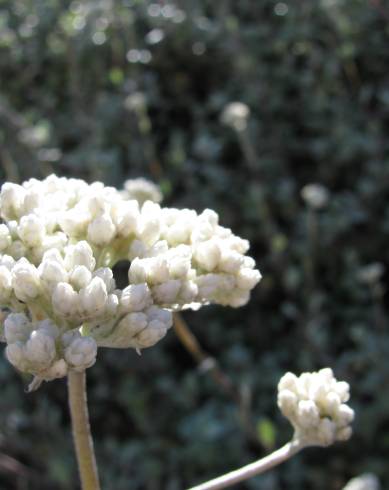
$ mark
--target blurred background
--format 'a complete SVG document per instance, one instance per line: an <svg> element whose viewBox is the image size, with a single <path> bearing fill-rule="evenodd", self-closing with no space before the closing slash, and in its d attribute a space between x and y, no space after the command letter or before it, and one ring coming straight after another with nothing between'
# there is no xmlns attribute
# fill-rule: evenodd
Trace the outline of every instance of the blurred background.
<svg viewBox="0 0 389 490"><path fill-rule="evenodd" d="M98 363L88 371L91 419L104 490L179 490L242 465L286 442L293 432L276 408L276 384L286 370L300 373L331 365L337 377L352 384L352 406L357 412L352 441L326 449L310 449L274 471L238 487L251 490L341 490L349 478L366 471L378 474L384 489L389 485L389 344L388 329L389 139L389 5L379 0L220 1L202 0L151 1L133 0L0 0L0 143L1 181L20 182L31 177L42 178L52 172L121 187L125 179L145 176L161 186L165 205L201 210L208 207L219 212L221 223L251 241L251 251L264 277L246 307L237 310L213 306L183 316L205 352L187 350L174 332L140 358L133 351L101 350ZM0 355L0 489L68 490L77 488L77 474L70 433L65 380L48 383L29 396L23 392L28 383Z"/></svg>

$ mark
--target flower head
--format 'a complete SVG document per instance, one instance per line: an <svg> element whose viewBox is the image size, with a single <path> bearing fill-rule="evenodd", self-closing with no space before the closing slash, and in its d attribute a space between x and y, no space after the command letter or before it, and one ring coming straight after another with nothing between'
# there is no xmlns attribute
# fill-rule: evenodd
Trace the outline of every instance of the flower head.
<svg viewBox="0 0 389 490"><path fill-rule="evenodd" d="M247 126L247 122L250 115L250 111L249 107L245 104L241 102L232 102L227 105L224 109L221 116L221 120L223 124L230 127L238 132L244 131Z"/></svg>
<svg viewBox="0 0 389 490"><path fill-rule="evenodd" d="M317 372L305 373L298 377L291 373L286 373L281 379L278 386L278 406L285 417L289 419L295 430L295 438L310 444L325 446L332 445L336 440L348 440L352 434L351 423L354 418L354 412L346 403L349 398L349 383L336 381L331 368L326 368Z"/></svg>
<svg viewBox="0 0 389 490"><path fill-rule="evenodd" d="M320 184L315 183L311 183L304 186L301 191L301 196L307 205L311 208L317 210L324 208L327 204L329 200L329 192L326 187Z"/></svg>
<svg viewBox="0 0 389 490"><path fill-rule="evenodd" d="M0 215L4 222L0 226L0 308L11 313L5 319L3 340L7 343L6 355L15 368L45 380L65 376L69 369L81 371L95 363L98 347L131 348L139 350L152 346L163 338L172 323L172 311L214 303L236 307L247 303L251 290L261 278L252 258L245 256L250 244L219 224L217 214L209 209L201 213L186 209L162 208L157 202L161 196L157 187L145 181L126 182L126 191L120 191L97 182L89 185L82 180L62 178L52 175L41 181L32 179L20 185L4 183L0 195ZM129 261L128 284L122 291L116 287L112 269L116 262Z"/></svg>

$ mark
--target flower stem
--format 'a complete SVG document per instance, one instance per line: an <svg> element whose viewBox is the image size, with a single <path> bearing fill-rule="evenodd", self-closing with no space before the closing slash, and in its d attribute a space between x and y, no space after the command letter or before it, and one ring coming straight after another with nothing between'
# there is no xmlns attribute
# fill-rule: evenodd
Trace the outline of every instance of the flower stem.
<svg viewBox="0 0 389 490"><path fill-rule="evenodd" d="M94 453L93 442L90 429L89 417L87 405L86 384L86 378L85 371L79 373L75 371L70 370L68 374L68 383L69 403L71 416L73 436L81 482L82 490L100 490L97 467Z"/></svg>
<svg viewBox="0 0 389 490"><path fill-rule="evenodd" d="M255 462L202 484L191 488L190 490L216 490L229 487L245 480L263 473L289 459L307 445L298 440L292 440L284 446L265 457Z"/></svg>

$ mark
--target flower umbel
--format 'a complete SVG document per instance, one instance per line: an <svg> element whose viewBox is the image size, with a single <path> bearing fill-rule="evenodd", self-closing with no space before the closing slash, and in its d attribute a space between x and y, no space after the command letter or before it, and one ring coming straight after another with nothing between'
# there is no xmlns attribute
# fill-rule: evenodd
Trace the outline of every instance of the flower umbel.
<svg viewBox="0 0 389 490"><path fill-rule="evenodd" d="M164 208L148 199L159 200L158 189L142 181L142 192L138 193L138 187L126 184L127 191L120 191L97 182L90 185L81 180L62 178L52 175L42 181L32 179L20 185L4 183L0 196L0 215L3 221L0 225L0 305L6 318L0 338L7 343L6 353L9 360L16 368L43 380L65 376L69 369L81 372L95 363L98 347L133 348L137 350L152 346L164 336L172 323L172 312L214 303L239 307L248 301L251 290L261 278L253 259L245 255L249 247L248 241L235 236L230 230L219 225L215 211L206 210L199 214L192 210ZM112 269L117 261L129 261L128 284L122 291L116 287Z"/></svg>
<svg viewBox="0 0 389 490"><path fill-rule="evenodd" d="M354 412L346 403L349 399L349 385L345 382L336 380L330 367L317 372L305 373L298 377L291 373L286 373L281 379L278 386L278 406L285 417L289 419L295 430L295 438L304 442L308 445L328 446L335 442L350 439L352 432L351 423L354 418Z"/></svg>

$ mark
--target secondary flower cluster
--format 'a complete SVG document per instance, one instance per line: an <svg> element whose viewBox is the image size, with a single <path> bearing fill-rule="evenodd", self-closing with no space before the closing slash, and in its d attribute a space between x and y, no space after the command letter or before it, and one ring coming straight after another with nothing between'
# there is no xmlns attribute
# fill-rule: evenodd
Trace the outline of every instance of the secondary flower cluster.
<svg viewBox="0 0 389 490"><path fill-rule="evenodd" d="M283 414L292 424L295 430L295 438L310 444L325 446L331 445L337 440L341 441L349 439L352 433L351 424L354 417L354 412L346 403L349 398L349 387L348 383L336 380L330 367L317 372L305 373L298 377L291 373L286 373L281 379L278 386L278 405Z"/></svg>
<svg viewBox="0 0 389 490"><path fill-rule="evenodd" d="M381 487L378 479L376 475L371 473L366 473L352 479L348 483L342 490L380 490Z"/></svg>
<svg viewBox="0 0 389 490"><path fill-rule="evenodd" d="M162 208L150 199L143 202L148 192L151 199L159 200L158 190L144 182L126 183L124 192L96 183L89 185L82 180L59 178L53 175L42 181L32 179L20 185L7 183L2 186L0 197L0 215L4 222L0 226L0 305L7 316L1 336L7 344L7 357L17 369L47 380L66 375L68 369L82 370L94 364L98 347L134 348L138 350L152 346L165 335L172 322L172 311L214 303L237 307L247 302L252 288L257 284L261 277L252 258L245 256L250 244L218 224L218 215L209 209L200 214L188 209ZM123 260L128 262L128 286L121 290L116 287L111 267Z"/></svg>

